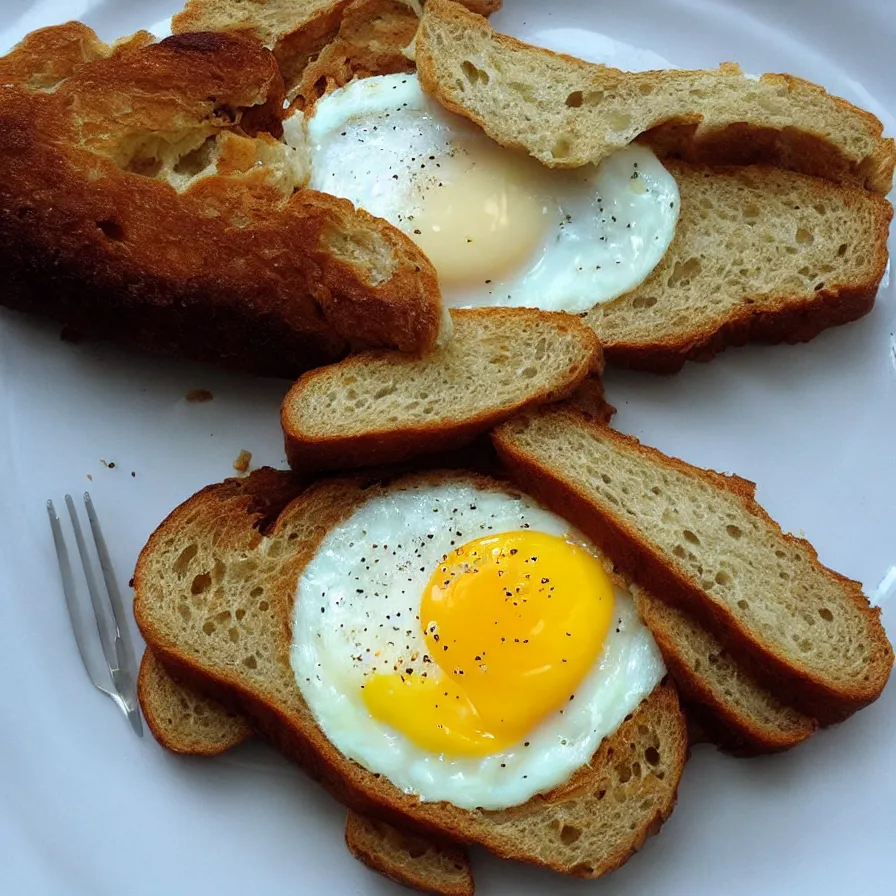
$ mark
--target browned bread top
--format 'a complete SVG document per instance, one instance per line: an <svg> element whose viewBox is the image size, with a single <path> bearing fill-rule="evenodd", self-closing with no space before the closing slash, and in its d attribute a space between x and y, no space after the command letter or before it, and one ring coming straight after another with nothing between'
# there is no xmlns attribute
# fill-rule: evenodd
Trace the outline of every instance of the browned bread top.
<svg viewBox="0 0 896 896"><path fill-rule="evenodd" d="M498 428L493 437L498 453L515 479L549 506L560 510L592 539L631 580L663 600L691 614L783 702L824 723L837 722L879 697L893 666L893 649L880 622L878 609L871 608L859 585L821 565L809 542L784 533L755 500L753 483L688 465L568 409L547 409L522 415Z"/></svg>
<svg viewBox="0 0 896 896"><path fill-rule="evenodd" d="M603 741L591 763L556 791L535 797L523 806L499 811L463 810L446 803L424 803L342 756L317 727L295 681L289 659L292 604L299 575L328 530L372 494L388 485L358 477L322 482L307 489L272 517L297 490L296 480L285 473L263 469L242 480L233 480L205 489L176 509L152 536L140 556L135 576L135 616L148 645L180 676L247 715L253 726L303 765L349 807L399 825L411 823L434 834L463 842L478 842L503 857L533 862L582 877L597 876L621 865L663 821L672 809L686 750L686 730L675 690L665 685L658 686L616 733ZM420 474L435 482L454 474Z"/></svg>
<svg viewBox="0 0 896 896"><path fill-rule="evenodd" d="M286 377L341 357L353 346L383 346L422 352L435 346L444 323L436 273L422 252L399 231L343 201L300 188L306 177L303 154L277 139L285 92L275 59L252 38L221 34L180 35L152 45L145 34L115 48L104 48L84 26L74 24L34 33L0 63L0 77L7 86L0 97L0 157L5 171L0 191L0 270L3 304L52 316L79 331L143 348Z"/></svg>
<svg viewBox="0 0 896 896"><path fill-rule="evenodd" d="M896 153L894 140L882 138L883 126L873 115L825 92L821 87L788 75L768 74L757 80L745 77L736 65L726 65L715 71L671 71L630 73L550 52L497 33L486 21L451 0L431 0L426 6L416 44L418 70L423 88L448 108L477 122L500 144L522 148L550 166L573 167L598 161L642 135L660 151L691 160L733 164L771 164L858 185L886 195L891 190Z"/></svg>

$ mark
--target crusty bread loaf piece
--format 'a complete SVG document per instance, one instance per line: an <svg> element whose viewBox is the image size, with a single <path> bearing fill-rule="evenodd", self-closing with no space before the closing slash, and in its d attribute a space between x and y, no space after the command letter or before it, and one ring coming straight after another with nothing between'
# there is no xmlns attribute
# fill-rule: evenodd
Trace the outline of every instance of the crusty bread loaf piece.
<svg viewBox="0 0 896 896"><path fill-rule="evenodd" d="M0 62L0 113L5 125L0 131L0 303L47 315L86 335L108 338L131 346L292 378L305 370L338 359L355 346L378 346L425 352L439 342L444 321L436 273L422 252L398 230L341 200L309 190L294 191L307 177L303 152L280 141L284 88L274 57L250 37L221 34L178 35L154 45L141 35L115 48L104 48L84 25L71 24L34 33Z"/></svg>
<svg viewBox="0 0 896 896"><path fill-rule="evenodd" d="M741 663L737 662L709 632L684 612L664 602L637 586L630 586L639 614L657 641L668 669L685 701L688 715L698 714L701 722L709 726L705 736L730 752L753 755L789 749L810 737L818 727L816 720L784 704L771 692L760 685Z"/></svg>
<svg viewBox="0 0 896 896"><path fill-rule="evenodd" d="M416 0L229 0L188 0L186 7L172 18L172 32L177 33L202 31L241 32L252 34L274 53L283 74L289 97L297 97L299 107L311 102L329 87L342 86L355 74L380 74L412 70L412 60L402 52L413 41L418 21ZM501 0L466 0L465 6L486 16L501 7Z"/></svg>
<svg viewBox="0 0 896 896"><path fill-rule="evenodd" d="M765 75L757 80L744 76L736 65L726 65L715 71L673 71L629 73L533 47L494 31L487 21L451 0L430 0L425 9L416 43L417 67L423 88L451 110L472 119L500 144L522 148L549 166L574 167L603 160L608 155L661 125L653 142L658 149L694 161L735 164L767 163L864 187L884 195L891 191L896 153L894 140L882 138L883 126L873 115L829 94L815 84L787 75Z"/></svg>
<svg viewBox="0 0 896 896"><path fill-rule="evenodd" d="M472 870L466 850L462 847L400 830L380 820L349 811L346 818L345 841L350 852L370 868L398 883L421 892L441 896L473 896L474 886Z"/></svg>
<svg viewBox="0 0 896 896"><path fill-rule="evenodd" d="M251 728L242 716L229 710L217 701L190 687L171 674L151 651L146 649L141 660L137 684L137 694L143 714L152 733L161 745L175 753L208 756L218 755L242 743L252 735Z"/></svg>
<svg viewBox="0 0 896 896"><path fill-rule="evenodd" d="M404 353L380 351L362 353L301 377L286 396L280 413L289 463L296 470L342 469L394 462L460 447L525 407L561 400L569 396L589 374L599 375L603 367L600 346L592 331L575 317L530 309L487 308L454 311L454 339L444 347L419 359Z"/></svg>
<svg viewBox="0 0 896 896"><path fill-rule="evenodd" d="M667 161L681 192L680 216L673 242L660 264L640 286L613 302L595 305L584 318L600 337L608 363L666 373L677 371L687 360L706 361L728 346L753 341L776 342L806 342L826 328L855 320L871 310L888 262L887 239L893 209L888 201L867 191L769 167L713 168Z"/></svg>
<svg viewBox="0 0 896 896"><path fill-rule="evenodd" d="M493 437L498 453L513 477L547 505L559 509L604 551L624 575L658 597L692 615L764 685L783 702L824 723L837 722L876 699L889 678L894 654L880 621L879 610L871 608L859 585L822 566L807 541L785 534L755 500L753 483L694 467L566 409L526 413L499 427Z"/></svg>
<svg viewBox="0 0 896 896"><path fill-rule="evenodd" d="M400 826L410 824L452 841L479 843L502 857L532 862L580 877L595 877L621 865L666 818L673 806L686 751L686 729L674 688L662 683L599 749L589 767L579 770L566 785L517 807L499 811L465 811L444 803L424 803L344 758L321 733L302 698L289 662L292 604L299 575L328 530L367 498L390 485L357 477L319 482L286 504L296 493L296 478L264 468L245 478L209 487L180 506L158 528L141 553L135 575L135 616L149 647L184 680L245 714L254 728L295 759L349 807ZM428 474L426 481L441 482L454 473Z"/></svg>

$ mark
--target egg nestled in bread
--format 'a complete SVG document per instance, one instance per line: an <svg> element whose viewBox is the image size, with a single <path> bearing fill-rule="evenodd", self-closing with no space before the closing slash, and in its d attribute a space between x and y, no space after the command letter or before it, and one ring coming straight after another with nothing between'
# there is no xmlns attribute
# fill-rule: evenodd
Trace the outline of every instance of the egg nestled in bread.
<svg viewBox="0 0 896 896"><path fill-rule="evenodd" d="M501 147L469 121L451 113L423 93L415 74L396 74L356 80L318 100L307 120L311 188L350 199L355 205L389 221L417 242L436 266L446 303L457 306L512 305L578 313L630 291L641 283L663 258L674 236L679 210L678 184L648 148L632 145L600 164L569 171L549 170L525 154Z"/></svg>
<svg viewBox="0 0 896 896"><path fill-rule="evenodd" d="M524 803L534 794L559 786L589 761L599 746L657 685L666 672L654 640L638 618L629 595L612 584L584 536L527 497L477 477L460 475L436 481L399 485L370 499L326 535L300 577L294 610L291 661L300 690L322 731L343 754L425 801L444 800L462 808L498 809Z"/></svg>

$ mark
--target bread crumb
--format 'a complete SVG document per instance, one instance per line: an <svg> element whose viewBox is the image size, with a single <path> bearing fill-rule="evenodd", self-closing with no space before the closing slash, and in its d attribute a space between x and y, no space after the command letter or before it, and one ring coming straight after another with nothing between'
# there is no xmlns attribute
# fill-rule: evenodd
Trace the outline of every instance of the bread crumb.
<svg viewBox="0 0 896 896"><path fill-rule="evenodd" d="M210 390L204 389L192 389L187 392L185 397L187 402L192 403L204 403L213 400L214 396Z"/></svg>
<svg viewBox="0 0 896 896"><path fill-rule="evenodd" d="M243 474L248 473L252 457L252 453L242 449L233 463L233 469L238 472Z"/></svg>
<svg viewBox="0 0 896 896"><path fill-rule="evenodd" d="M87 476L88 480L93 481L93 479L92 474L89 474L88 472Z"/></svg>

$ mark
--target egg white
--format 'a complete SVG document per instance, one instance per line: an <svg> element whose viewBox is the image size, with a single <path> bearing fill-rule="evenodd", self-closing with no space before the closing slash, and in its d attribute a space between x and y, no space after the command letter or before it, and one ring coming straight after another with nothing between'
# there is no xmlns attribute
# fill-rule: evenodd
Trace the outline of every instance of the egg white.
<svg viewBox="0 0 896 896"><path fill-rule="evenodd" d="M447 304L457 306L508 305L578 313L627 293L642 283L664 256L674 236L679 213L678 184L648 148L632 145L596 165L568 171L551 170L516 152L505 150L508 165L525 165L529 185L539 197L547 223L540 246L521 268L502 276L499 272L470 287L442 290ZM356 80L320 99L306 122L311 168L309 187L351 200L356 205L386 220L413 237L420 183L437 175L440 161L465 147L482 147L494 153L495 145L476 125L448 111L423 93L415 74L396 74Z"/></svg>
<svg viewBox="0 0 896 896"><path fill-rule="evenodd" d="M419 620L419 604L432 571L453 548L485 534L529 528L589 545L565 520L541 508L532 499L495 488L485 489L461 475L436 486L410 483L370 499L327 535L299 578L293 618L291 664L301 692L322 731L344 755L425 801L447 801L462 808L498 809L521 804L535 794L561 784L590 760L600 743L650 694L666 672L654 639L638 617L629 594L616 588L615 617L599 658L564 709L553 713L513 748L484 757L453 757L428 753L400 732L371 717L364 703L361 687L374 664L391 665L427 651Z"/></svg>

